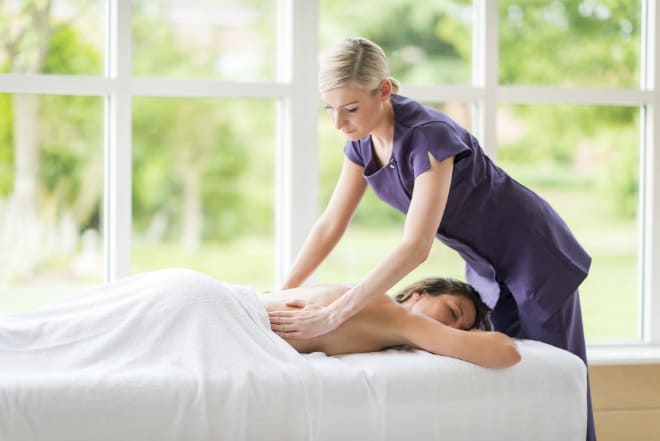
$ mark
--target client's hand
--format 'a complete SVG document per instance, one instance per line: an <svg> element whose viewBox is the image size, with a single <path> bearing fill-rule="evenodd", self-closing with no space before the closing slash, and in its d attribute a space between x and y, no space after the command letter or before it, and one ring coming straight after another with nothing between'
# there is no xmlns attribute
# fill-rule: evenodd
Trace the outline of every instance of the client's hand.
<svg viewBox="0 0 660 441"><path fill-rule="evenodd" d="M288 311L275 311L269 312L269 317L272 330L281 337L290 339L294 338L301 339L306 339L325 334L335 329L339 324L333 320L330 307L312 304L308 304L303 300L293 300L286 303L286 306L302 308L298 310Z"/></svg>

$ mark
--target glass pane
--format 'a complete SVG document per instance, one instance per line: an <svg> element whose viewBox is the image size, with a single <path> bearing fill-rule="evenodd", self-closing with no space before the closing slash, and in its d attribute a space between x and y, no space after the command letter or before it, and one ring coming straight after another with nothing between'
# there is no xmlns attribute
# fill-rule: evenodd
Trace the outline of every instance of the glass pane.
<svg viewBox="0 0 660 441"><path fill-rule="evenodd" d="M193 268L213 275L224 281L248 285L260 289L272 289L274 285L274 226L275 102L268 100L219 100L135 98L133 115L133 237L132 270L138 272L164 267L179 266Z"/></svg>
<svg viewBox="0 0 660 441"><path fill-rule="evenodd" d="M500 21L499 34L499 75L501 84L592 87L639 87L641 16L641 2L637 0L612 0L608 1L588 0L539 0L533 1L499 0Z"/></svg>
<svg viewBox="0 0 660 441"><path fill-rule="evenodd" d="M447 102L443 103L421 102L426 106L439 110L447 115L457 123L469 131L472 131L473 107L471 103L463 102Z"/></svg>
<svg viewBox="0 0 660 441"><path fill-rule="evenodd" d="M580 293L586 337L590 340L628 340L640 338L638 309L640 290L638 253L639 249L638 232L639 126L639 109L631 107L553 106L526 106L517 105L498 107L498 163L515 178L541 195L555 208L568 224L580 242L593 258L590 274L580 288Z"/></svg>
<svg viewBox="0 0 660 441"><path fill-rule="evenodd" d="M325 51L343 38L351 36L360 36L370 39L382 47L388 58L391 75L400 81L411 84L455 83L462 84L471 84L472 34L472 0L459 0L428 2L404 2L397 0L382 0L378 3L349 0L320 0L320 51Z"/></svg>
<svg viewBox="0 0 660 441"><path fill-rule="evenodd" d="M94 97L16 95L0 94L0 312L28 310L55 300L71 296L103 279L104 258L101 212L104 179L102 133L103 98Z"/></svg>
<svg viewBox="0 0 660 441"><path fill-rule="evenodd" d="M79 0L74 3L64 0L38 1L9 1L0 2L0 72L5 73L78 74L99 75L103 73L104 44L106 31L105 0Z"/></svg>
<svg viewBox="0 0 660 441"><path fill-rule="evenodd" d="M401 213L383 202L369 189L362 200L344 237L319 269L318 274L320 282L325 283L347 282L356 283L362 280L402 238L404 217ZM345 137L335 129L325 110L321 109L319 120L320 150L320 207L326 207L339 174L343 158L343 147L345 143ZM424 277L441 276L458 278L464 280L464 263L456 252L436 241L428 259L391 289L389 293L396 293L407 285ZM444 112L461 124L465 121L471 121L472 107L469 103L452 102L448 103L423 103Z"/></svg>
<svg viewBox="0 0 660 441"><path fill-rule="evenodd" d="M133 62L134 75L143 76L179 78L205 78L236 81L250 81L273 80L275 76L276 30L277 2L272 0L245 0L197 1L134 0L132 4Z"/></svg>

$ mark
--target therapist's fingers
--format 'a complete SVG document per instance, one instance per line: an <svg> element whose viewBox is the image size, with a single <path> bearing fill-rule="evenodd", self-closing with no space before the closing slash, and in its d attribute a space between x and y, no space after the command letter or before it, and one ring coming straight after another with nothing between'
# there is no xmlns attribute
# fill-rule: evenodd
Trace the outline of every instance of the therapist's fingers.
<svg viewBox="0 0 660 441"><path fill-rule="evenodd" d="M327 315L322 307L315 308L308 306L304 310L286 311L274 311L269 314L269 318L271 329L279 335L286 338L302 338L300 339L311 338L326 333L334 329L331 323L329 323Z"/></svg>
<svg viewBox="0 0 660 441"><path fill-rule="evenodd" d="M295 328L294 325L271 325L271 328L274 333L283 338L288 339L303 338L303 333Z"/></svg>
<svg viewBox="0 0 660 441"><path fill-rule="evenodd" d="M296 311L270 311L272 312L268 312L269 317L272 318L289 318L293 317L299 313Z"/></svg>
<svg viewBox="0 0 660 441"><path fill-rule="evenodd" d="M301 339L302 337L302 333L298 331L288 332L279 332L275 331L275 334L281 337L281 338L290 339Z"/></svg>
<svg viewBox="0 0 660 441"><path fill-rule="evenodd" d="M276 316L270 318L270 323L271 329L274 333L283 338L288 339L303 338L304 334L299 327L301 326L300 320L295 318L289 317L282 317Z"/></svg>
<svg viewBox="0 0 660 441"><path fill-rule="evenodd" d="M290 331L295 330L299 322L299 318L289 314L280 314L278 311L273 313L269 313L269 319L272 331Z"/></svg>
<svg viewBox="0 0 660 441"><path fill-rule="evenodd" d="M293 317L289 316L285 316L273 315L274 316L269 316L269 320L272 326L273 325L288 325L286 324L292 325L298 322L299 320Z"/></svg>
<svg viewBox="0 0 660 441"><path fill-rule="evenodd" d="M286 322L288 323L271 323L271 328L273 331L280 332L291 332L296 331L298 330L295 324Z"/></svg>

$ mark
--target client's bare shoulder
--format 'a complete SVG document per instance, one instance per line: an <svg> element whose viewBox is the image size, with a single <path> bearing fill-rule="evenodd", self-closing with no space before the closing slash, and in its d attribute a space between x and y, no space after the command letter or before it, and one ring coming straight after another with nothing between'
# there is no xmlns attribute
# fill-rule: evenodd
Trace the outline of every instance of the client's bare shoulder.
<svg viewBox="0 0 660 441"><path fill-rule="evenodd" d="M377 351L391 347L402 345L406 342L397 328L403 317L407 312L390 297L384 294L376 297L360 311L346 321L336 329L324 335L312 339L300 340L292 339L286 340L301 353L320 351L330 355L371 352Z"/></svg>

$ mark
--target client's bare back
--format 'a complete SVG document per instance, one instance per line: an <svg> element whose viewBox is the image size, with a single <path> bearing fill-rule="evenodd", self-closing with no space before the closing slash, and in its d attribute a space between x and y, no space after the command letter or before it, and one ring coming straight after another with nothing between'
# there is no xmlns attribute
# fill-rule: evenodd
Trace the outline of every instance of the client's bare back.
<svg viewBox="0 0 660 441"><path fill-rule="evenodd" d="M285 339L299 352L305 353L321 351L329 355L335 355L349 353L378 351L389 347L401 345L405 342L398 336L395 328L398 315L407 314L405 310L387 295L381 295L360 311L350 318L339 327L327 334L310 339ZM260 298L267 310L272 311L295 309L286 305L286 302L296 299L301 299L311 304L325 306L331 303L350 289L350 285L315 285L260 294Z"/></svg>
<svg viewBox="0 0 660 441"><path fill-rule="evenodd" d="M304 353L320 351L330 355L376 351L405 344L437 354L457 358L487 367L498 368L511 366L520 360L520 355L513 341L507 335L497 332L470 332L454 326L450 326L419 311L398 303L389 296L381 294L336 329L324 335L310 339L285 339L298 351ZM321 306L327 305L349 290L351 286L331 285L321 285L267 293L260 295L262 301L269 312L293 309L286 306L286 302L297 299Z"/></svg>

